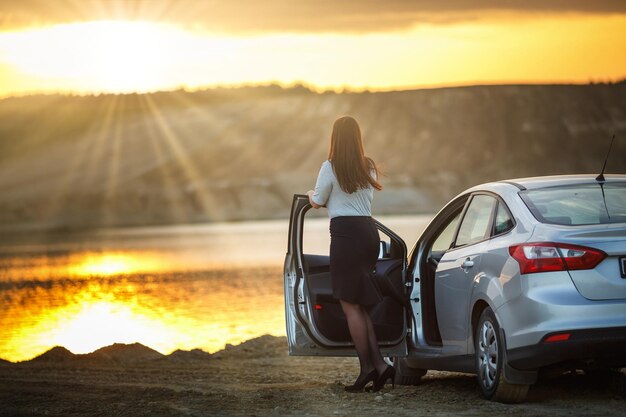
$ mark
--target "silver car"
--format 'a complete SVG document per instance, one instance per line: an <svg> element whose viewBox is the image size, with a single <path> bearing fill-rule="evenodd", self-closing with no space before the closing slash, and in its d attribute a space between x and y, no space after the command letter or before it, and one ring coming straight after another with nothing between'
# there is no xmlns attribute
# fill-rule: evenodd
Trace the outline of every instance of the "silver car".
<svg viewBox="0 0 626 417"><path fill-rule="evenodd" d="M380 256L372 277L383 295L383 301L369 310L384 355L391 358L397 370L396 383L415 385L428 369L475 373L481 390L486 398L503 402L522 402L541 370L580 369L590 371L626 367L626 175L608 175L600 182L590 175L528 178L488 183L466 190L443 207L418 238L410 255L404 242L391 230L377 222L381 237ZM302 253L305 216L310 207L306 195L294 195L291 213L288 247L284 267L284 290L288 345L290 355L356 356L341 307L332 296L328 256Z"/></svg>

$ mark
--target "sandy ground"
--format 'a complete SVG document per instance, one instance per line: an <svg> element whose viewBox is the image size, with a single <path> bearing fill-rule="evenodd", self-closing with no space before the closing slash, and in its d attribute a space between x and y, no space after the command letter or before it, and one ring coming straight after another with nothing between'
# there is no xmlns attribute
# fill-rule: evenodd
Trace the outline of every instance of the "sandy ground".
<svg viewBox="0 0 626 417"><path fill-rule="evenodd" d="M626 416L626 373L616 373L606 380L579 374L541 381L531 388L527 402L519 405L507 405L489 402L481 398L473 376L442 372L429 372L419 386L389 387L378 393L349 394L343 391L343 385L351 383L358 369L356 358L297 358L287 356L285 338L264 336L210 355L202 351L178 352L165 356L141 345L114 345L87 355L74 355L61 348L57 348L32 361L16 364L0 362L0 416L40 415L77 416L283 416L382 416Z"/></svg>

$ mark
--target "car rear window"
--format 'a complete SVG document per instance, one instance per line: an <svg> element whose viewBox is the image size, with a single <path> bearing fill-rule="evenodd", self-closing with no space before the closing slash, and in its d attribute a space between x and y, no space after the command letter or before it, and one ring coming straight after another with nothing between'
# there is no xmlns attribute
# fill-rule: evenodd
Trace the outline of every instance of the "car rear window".
<svg viewBox="0 0 626 417"><path fill-rule="evenodd" d="M520 195L536 219L543 223L563 225L583 225L617 223L626 223L626 183L602 183L594 182L594 183L552 187L521 191Z"/></svg>

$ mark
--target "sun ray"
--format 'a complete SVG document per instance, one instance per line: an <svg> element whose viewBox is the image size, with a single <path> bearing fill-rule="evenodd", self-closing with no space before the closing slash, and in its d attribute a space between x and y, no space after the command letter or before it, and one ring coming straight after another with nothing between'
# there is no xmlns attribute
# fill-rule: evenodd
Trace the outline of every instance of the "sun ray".
<svg viewBox="0 0 626 417"><path fill-rule="evenodd" d="M169 96L178 103L190 108L190 112L198 116L202 123L202 133L211 143L211 150L213 155L219 155L230 160L233 165L246 166L247 176L237 176L237 170L232 170L231 166L224 166L216 170L211 167L209 158L205 157L199 160L203 165L205 175L209 176L213 181L203 186L204 190L209 190L215 180L225 179L235 186L230 188L231 192L220 194L220 203L224 206L240 204L237 196L239 192L238 186L250 186L250 176L262 176L263 168L257 157L257 149L253 147L238 148L237 153L226 155L221 154L223 144L233 139L247 138L250 134L250 124L259 126L261 125L247 118L240 118L239 114L243 113L255 115L256 111L244 111L239 108L231 107L235 104L212 104L208 109L206 104L198 103L193 101L194 96L185 92L177 91ZM290 151L284 149L284 144L276 141L271 141L266 145L275 147L274 155L283 154ZM290 110L291 114L303 114L302 112L310 108L306 102L297 102L299 107ZM274 194L278 200L284 199L283 195L273 187L269 187L267 191ZM226 114L234 112L237 116L237 123L229 123L224 121L229 119ZM285 123L296 123L297 118L292 117Z"/></svg>
<svg viewBox="0 0 626 417"><path fill-rule="evenodd" d="M207 109L206 106L192 100L193 96L186 93L177 91L172 94L172 98L179 102L189 107L191 112L199 116L204 121L203 125L207 129L205 134L208 139L213 140L219 145L219 141L227 141L231 138L240 138L246 136L244 123L225 123L224 118L215 108ZM238 153L235 158L240 158L242 153ZM210 172L218 176L223 173Z"/></svg>
<svg viewBox="0 0 626 417"><path fill-rule="evenodd" d="M104 192L107 202L104 213L105 225L111 225L116 224L116 220L115 216L117 203L119 201L118 190L118 184L120 165L120 161L123 155L122 151L123 140L121 136L124 122L123 116L126 106L127 100L120 100L119 106L116 109L116 116L113 121L113 131L110 139L112 143L111 146L111 153L109 157L109 165L107 174L105 180L105 188Z"/></svg>
<svg viewBox="0 0 626 417"><path fill-rule="evenodd" d="M166 219L179 223L184 223L187 218L185 211L178 198L176 192L177 188L175 183L171 177L171 172L167 170L167 162L168 158L159 139L160 136L154 123L150 120L146 120L146 125L145 130L147 134L155 156L154 172L160 176L155 183L162 187L162 193L157 193L160 197L163 193L169 201L169 205L173 209L167 214L172 215L173 219ZM147 99L145 95L140 96L140 103L146 114L150 114L150 110L147 103Z"/></svg>
<svg viewBox="0 0 626 417"><path fill-rule="evenodd" d="M185 176L187 183L184 187L189 187L193 190L199 186L205 179L200 175L199 171L192 160L182 146L178 137L166 120L151 96L147 94L146 101L151 111L157 125L170 150L174 153L175 160ZM218 210L216 201L204 189L199 188L197 194L203 213L207 213L209 218L213 219L217 218Z"/></svg>
<svg viewBox="0 0 626 417"><path fill-rule="evenodd" d="M94 190L101 199L98 205L99 212L108 202L108 196L102 193L104 190L102 185L105 179L101 177L106 170L107 159L111 157L110 153L111 143L110 135L116 115L116 110L119 104L120 98L116 95L111 100L111 102L106 109L106 111L92 141L93 145L93 150L88 157L85 158L86 168L89 170L84 173L81 187L84 193L91 193L90 199L95 197L93 194Z"/></svg>
<svg viewBox="0 0 626 417"><path fill-rule="evenodd" d="M24 165L15 163L28 152L28 147L32 148L35 140L40 140L49 138L50 134L45 123L32 123L33 119L46 112L50 108L54 108L65 99L60 95L56 95L40 99L29 99L26 106L21 107L15 118L15 110L11 110L7 117L2 118L3 127L12 130L19 131L23 130L28 132L28 136L23 140L14 142L8 153L11 158L7 163L0 163L0 187L6 191L10 190L14 193L20 191L24 186L30 182L41 180L41 173L28 166L28 172L20 172L20 168ZM8 154L2 154L0 158L6 158Z"/></svg>
<svg viewBox="0 0 626 417"><path fill-rule="evenodd" d="M93 190L98 188L93 186L99 166L103 159L103 151L115 109L118 102L118 96L105 96L101 105L97 108L103 107L104 114L102 119L97 119L92 122L84 135L88 137L93 136L94 141L81 140L76 143L74 158L68 158L67 165L62 178L51 195L46 207L43 217L49 221L63 221L59 218L68 203L67 197L78 193L83 199L85 190ZM96 111L95 115L99 116L101 111Z"/></svg>

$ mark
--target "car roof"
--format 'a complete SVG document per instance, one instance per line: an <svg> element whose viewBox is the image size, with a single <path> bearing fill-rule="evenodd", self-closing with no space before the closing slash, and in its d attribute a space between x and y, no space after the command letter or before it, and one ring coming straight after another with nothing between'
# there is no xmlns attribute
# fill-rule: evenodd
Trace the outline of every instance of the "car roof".
<svg viewBox="0 0 626 417"><path fill-rule="evenodd" d="M508 183L516 186L521 189L533 189L556 186L563 186L590 183L595 182L598 174L576 174L574 175L561 175L534 177L521 178L499 181L498 182ZM622 174L605 174L605 183L618 182L626 182L626 175Z"/></svg>

